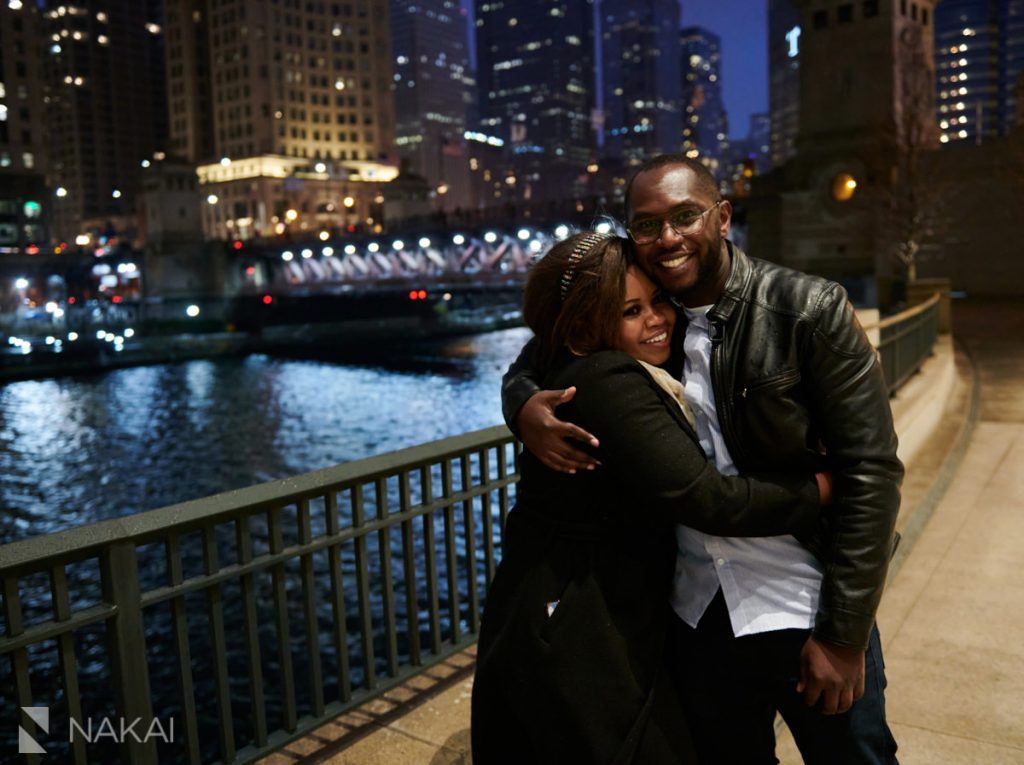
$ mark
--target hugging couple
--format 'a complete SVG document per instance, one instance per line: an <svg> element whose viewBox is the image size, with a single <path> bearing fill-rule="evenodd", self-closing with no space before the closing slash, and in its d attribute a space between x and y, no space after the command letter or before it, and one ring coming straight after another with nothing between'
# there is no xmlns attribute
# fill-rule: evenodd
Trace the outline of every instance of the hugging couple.
<svg viewBox="0 0 1024 765"><path fill-rule="evenodd" d="M807 763L896 763L896 745L885 720L883 665L875 617L893 547L902 473L886 387L874 352L839 284L750 258L728 240L732 208L704 166L681 155L661 155L640 166L625 193L628 238L585 232L558 243L530 270L523 314L534 334L502 384L505 418L525 445L516 505L508 517L502 560L488 594L479 641L472 714L473 763L606 763L736 765L775 763L774 718L781 713Z"/></svg>

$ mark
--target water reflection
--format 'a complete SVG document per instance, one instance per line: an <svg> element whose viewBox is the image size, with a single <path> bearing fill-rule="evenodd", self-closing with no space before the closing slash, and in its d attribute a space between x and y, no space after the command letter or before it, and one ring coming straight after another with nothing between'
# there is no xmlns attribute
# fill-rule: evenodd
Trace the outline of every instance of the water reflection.
<svg viewBox="0 0 1024 765"><path fill-rule="evenodd" d="M521 328L455 340L366 350L339 363L286 360L258 356L127 369L80 378L10 383L0 390L0 543L141 511L307 471L500 423L500 377L529 334Z"/></svg>

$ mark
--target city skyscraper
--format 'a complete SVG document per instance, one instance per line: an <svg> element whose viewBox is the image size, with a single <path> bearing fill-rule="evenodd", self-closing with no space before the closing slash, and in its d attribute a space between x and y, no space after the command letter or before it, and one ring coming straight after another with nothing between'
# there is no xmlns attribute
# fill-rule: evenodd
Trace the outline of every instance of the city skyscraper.
<svg viewBox="0 0 1024 765"><path fill-rule="evenodd" d="M728 144L728 131L727 118L722 99L721 82L721 46L719 36L701 27L690 27L680 30L680 40L683 77L682 90L683 117L682 148L688 155L699 159L717 178L722 179L727 173L725 150Z"/></svg>
<svg viewBox="0 0 1024 765"><path fill-rule="evenodd" d="M391 0L396 120L396 148L403 165L426 179L434 195L435 208L447 210L471 206L468 180L469 160L464 138L474 82L468 57L466 19L458 0Z"/></svg>
<svg viewBox="0 0 1024 765"><path fill-rule="evenodd" d="M109 234L133 238L136 221L136 204L141 188L140 164L165 149L167 110L163 71L162 2L156 0L86 0L72 4L43 0L37 3L18 3L16 14L39 8L42 34L30 44L45 43L41 73L45 118L36 128L46 140L45 169L49 187L56 192L50 201L52 234L60 241L88 244ZM15 4L7 2L5 12L11 12Z"/></svg>
<svg viewBox="0 0 1024 765"><path fill-rule="evenodd" d="M495 2L476 0L475 13L481 131L505 141L516 172L507 176L509 189L522 199L553 197L564 199L572 190L566 186L593 159L596 142L592 122L595 105L593 0L558 0L540 5L522 0Z"/></svg>
<svg viewBox="0 0 1024 765"><path fill-rule="evenodd" d="M936 6L934 37L937 74L936 88L938 117L942 143L954 143L959 141L980 142L984 139L1007 135L1016 122L1016 89L1024 72L1024 0L945 0Z"/></svg>
<svg viewBox="0 0 1024 765"><path fill-rule="evenodd" d="M768 9L769 97L769 109L771 125L770 149L772 166L781 166L795 155L800 116L800 43L803 32L801 25L801 12L792 0L769 0Z"/></svg>
<svg viewBox="0 0 1024 765"><path fill-rule="evenodd" d="M213 7L199 0L166 0L172 151L197 166L205 203L203 221L207 237L229 238L379 224L379 185L397 175L389 4L363 0L323 3L279 3L273 0L221 0Z"/></svg>
<svg viewBox="0 0 1024 765"><path fill-rule="evenodd" d="M680 14L679 0L602 0L600 7L602 30L604 131L605 154L629 164L638 164L647 157L664 152L678 152L682 145L682 66L678 25Z"/></svg>
<svg viewBox="0 0 1024 765"><path fill-rule="evenodd" d="M46 162L45 139L40 126L45 124L44 107L43 51L41 45L41 16L34 5L6 4L0 8L0 253L16 253L25 251L29 247L45 244L46 234L44 215L49 213L49 199L45 197L44 174Z"/></svg>

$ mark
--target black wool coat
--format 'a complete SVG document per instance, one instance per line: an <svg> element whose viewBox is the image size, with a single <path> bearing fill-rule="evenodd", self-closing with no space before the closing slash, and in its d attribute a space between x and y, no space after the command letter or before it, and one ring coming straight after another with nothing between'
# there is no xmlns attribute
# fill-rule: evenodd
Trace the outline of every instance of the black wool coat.
<svg viewBox="0 0 1024 765"><path fill-rule="evenodd" d="M571 475L553 472L524 451L516 505L509 515L501 561L487 597L479 643L472 703L472 743L474 764L613 763L673 764L694 762L687 726L663 671L668 605L675 555L674 523L681 523L717 535L761 536L810 533L820 520L818 486L811 475L724 477L709 465L679 407L637 362L621 352L604 351L583 358L564 354L547 376L543 388L577 387L576 395L557 415L580 425L599 438L599 468Z"/></svg>

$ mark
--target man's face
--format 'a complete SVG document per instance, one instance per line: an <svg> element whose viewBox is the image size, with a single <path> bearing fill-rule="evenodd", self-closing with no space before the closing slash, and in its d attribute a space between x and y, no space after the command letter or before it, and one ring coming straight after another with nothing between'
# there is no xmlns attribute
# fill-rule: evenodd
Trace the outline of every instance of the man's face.
<svg viewBox="0 0 1024 765"><path fill-rule="evenodd" d="M668 165L639 174L634 180L631 195L632 207L630 223L651 218L662 220L682 208L698 212L706 210L700 230L691 234L679 234L668 223L663 223L660 235L653 241L643 244L635 243L637 258L643 269L671 295L689 306L711 305L720 297L730 271L728 252L724 245L724 239L728 233L731 219L731 205L725 200L715 208L716 198L700 187L696 175L684 165Z"/></svg>

